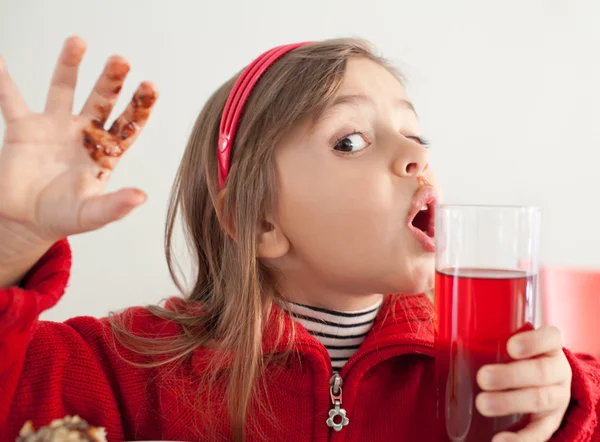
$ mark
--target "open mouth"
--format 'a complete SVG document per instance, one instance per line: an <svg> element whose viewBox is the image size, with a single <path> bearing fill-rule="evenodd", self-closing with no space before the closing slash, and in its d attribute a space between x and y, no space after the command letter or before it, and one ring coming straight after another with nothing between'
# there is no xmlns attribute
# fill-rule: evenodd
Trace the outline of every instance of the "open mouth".
<svg viewBox="0 0 600 442"><path fill-rule="evenodd" d="M434 206L430 204L425 204L414 217L411 223L413 227L420 230L432 239L434 236L434 219L433 214L434 210Z"/></svg>
<svg viewBox="0 0 600 442"><path fill-rule="evenodd" d="M418 189L414 196L408 216L408 226L425 250L433 252L435 249L433 239L435 235L435 206L437 202L437 196L432 186L425 186Z"/></svg>

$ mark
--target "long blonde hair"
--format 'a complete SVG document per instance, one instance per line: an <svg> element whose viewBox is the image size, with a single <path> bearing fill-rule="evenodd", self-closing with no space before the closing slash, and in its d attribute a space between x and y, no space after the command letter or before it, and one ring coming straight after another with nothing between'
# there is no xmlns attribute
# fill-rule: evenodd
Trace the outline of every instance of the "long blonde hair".
<svg viewBox="0 0 600 442"><path fill-rule="evenodd" d="M196 121L173 186L166 227L165 250L172 278L185 296L183 306L168 309L156 305L146 307L153 315L177 323L183 332L166 341L137 336L132 333L122 315L110 315L112 331L120 344L142 355L169 356L142 366L154 366L182 360L200 347L215 347L229 350L234 357L225 371L223 360L213 360L202 386L209 389L215 379L226 372L226 395L233 439L243 441L254 392L269 356L262 354L261 347L264 326L272 304L278 297L270 282L270 272L257 260L257 238L262 220L276 208L278 186L274 163L274 151L283 136L293 127L308 118L316 119L330 104L342 82L348 59L355 57L367 58L381 64L401 79L387 61L376 55L368 43L358 39L334 39L308 44L290 52L268 69L251 94L240 123L233 148L230 172L224 190L218 191L217 147L220 119L226 100L238 75L221 86L208 100ZM190 291L186 294L174 266L173 235L178 214L182 220L187 243L196 269L195 282Z"/></svg>

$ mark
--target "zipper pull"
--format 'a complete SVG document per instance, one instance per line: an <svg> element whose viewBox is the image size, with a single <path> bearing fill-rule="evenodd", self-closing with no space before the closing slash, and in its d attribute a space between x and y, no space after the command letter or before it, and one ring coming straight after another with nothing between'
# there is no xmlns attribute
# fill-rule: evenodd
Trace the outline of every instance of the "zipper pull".
<svg viewBox="0 0 600 442"><path fill-rule="evenodd" d="M342 390L343 378L337 373L335 373L330 379L330 395L333 407L329 412L329 417L326 421L326 424L337 432L341 431L343 427L349 425L349 420L346 416L346 409L341 408L342 398Z"/></svg>

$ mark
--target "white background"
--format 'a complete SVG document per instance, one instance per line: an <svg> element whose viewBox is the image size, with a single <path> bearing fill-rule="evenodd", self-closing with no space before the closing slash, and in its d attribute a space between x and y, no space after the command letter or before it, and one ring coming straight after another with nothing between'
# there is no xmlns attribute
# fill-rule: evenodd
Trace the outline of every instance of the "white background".
<svg viewBox="0 0 600 442"><path fill-rule="evenodd" d="M31 108L41 110L57 54L65 37L76 32L88 41L88 52L82 67L76 105L79 109L108 56L117 52L129 59L133 67L120 104L121 109L139 81L149 79L160 85L161 97L145 134L123 160L111 180L109 191L124 186L137 186L149 193L148 203L124 221L93 233L71 238L75 263L68 293L58 305L42 317L59 321L75 315L103 316L110 310L154 302L177 293L169 278L163 251L163 231L169 190L194 119L212 91L261 52L281 43L357 35L371 40L383 54L394 61L408 77L409 93L416 105L426 137L432 139L432 160L444 189L446 203L533 204L543 208L542 262L549 264L592 267L600 265L600 241L597 173L600 153L600 3L592 1L521 1L325 0L186 1L0 1L0 50Z"/></svg>

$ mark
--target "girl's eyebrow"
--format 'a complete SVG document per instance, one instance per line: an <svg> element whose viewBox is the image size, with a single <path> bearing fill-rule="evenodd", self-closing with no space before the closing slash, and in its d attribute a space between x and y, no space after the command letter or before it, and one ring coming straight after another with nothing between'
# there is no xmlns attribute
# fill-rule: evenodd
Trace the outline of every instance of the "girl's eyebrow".
<svg viewBox="0 0 600 442"><path fill-rule="evenodd" d="M371 107L375 105L371 98L362 94L346 94L337 96L322 114L319 119L327 118L336 107L343 106L350 106L367 105ZM408 100L401 98L394 101L395 106L407 109L413 112L417 117L417 114L414 105Z"/></svg>
<svg viewBox="0 0 600 442"><path fill-rule="evenodd" d="M330 106L330 108L342 105L349 105L366 104L370 106L374 106L373 100L369 97L365 95L361 94L348 94L344 95L340 95L335 98ZM414 106L411 102L405 99L395 99L394 104L398 107L406 108L412 111L416 114Z"/></svg>

